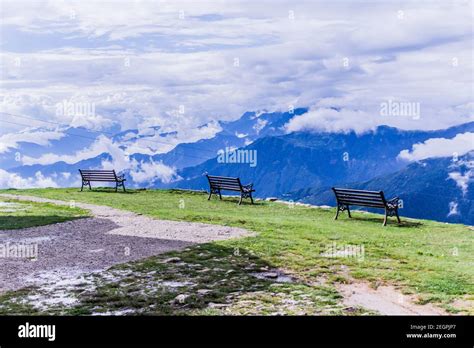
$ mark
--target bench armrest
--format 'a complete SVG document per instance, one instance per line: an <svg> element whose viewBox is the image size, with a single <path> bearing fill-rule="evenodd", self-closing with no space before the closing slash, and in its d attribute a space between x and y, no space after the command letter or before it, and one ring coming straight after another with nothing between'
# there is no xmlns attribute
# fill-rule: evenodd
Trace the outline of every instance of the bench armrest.
<svg viewBox="0 0 474 348"><path fill-rule="evenodd" d="M399 197L395 197L387 201L387 205L390 205L388 206L395 208L393 207L398 207L399 202L400 198Z"/></svg>
<svg viewBox="0 0 474 348"><path fill-rule="evenodd" d="M119 174L121 175L116 175L117 179L120 180L125 180L125 174Z"/></svg>
<svg viewBox="0 0 474 348"><path fill-rule="evenodd" d="M242 187L244 191L251 191L253 188L253 183L249 183L251 184L243 185L242 186Z"/></svg>

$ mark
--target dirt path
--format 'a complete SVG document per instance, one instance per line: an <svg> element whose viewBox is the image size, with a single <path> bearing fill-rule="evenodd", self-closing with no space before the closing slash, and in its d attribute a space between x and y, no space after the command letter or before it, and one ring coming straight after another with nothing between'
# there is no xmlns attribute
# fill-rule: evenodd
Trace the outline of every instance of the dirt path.
<svg viewBox="0 0 474 348"><path fill-rule="evenodd" d="M17 289L32 285L37 286L48 283L53 279L68 277L76 277L80 274L103 270L115 264L131 261L174 250L179 250L194 244L252 235L249 231L239 228L188 222L160 220L108 207L76 202L76 206L91 211L93 217L48 225L15 230L0 230L0 244L12 246L25 245L36 245L38 257L34 260L23 258L3 258L0 273L0 292ZM0 194L3 197L38 202L45 202L68 206L68 202L35 197L6 194Z"/></svg>
<svg viewBox="0 0 474 348"><path fill-rule="evenodd" d="M358 282L353 282L348 284L339 284L336 288L344 298L343 303L347 306L357 306L376 311L383 315L448 315L444 310L430 304L422 305L415 304L416 300L415 296L405 295L392 286L380 286L376 289L372 288L368 283Z"/></svg>

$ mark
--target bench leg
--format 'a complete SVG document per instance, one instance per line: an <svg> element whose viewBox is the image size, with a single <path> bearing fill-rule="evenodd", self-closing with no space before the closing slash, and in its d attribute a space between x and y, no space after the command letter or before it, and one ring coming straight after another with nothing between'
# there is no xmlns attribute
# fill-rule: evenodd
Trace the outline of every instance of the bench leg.
<svg viewBox="0 0 474 348"><path fill-rule="evenodd" d="M344 206L341 204L337 203L337 209L336 214L334 218L334 220L337 220L340 212L344 211Z"/></svg>
<svg viewBox="0 0 474 348"><path fill-rule="evenodd" d="M124 182L122 182L123 193L124 192L126 192L126 190Z"/></svg>
<svg viewBox="0 0 474 348"><path fill-rule="evenodd" d="M388 212L389 211L385 210L385 214L383 224L383 226L386 226L388 218Z"/></svg>
<svg viewBox="0 0 474 348"><path fill-rule="evenodd" d="M391 216L395 216L397 219L397 221L400 225L401 221L398 213L398 208L396 208L394 209L389 211L389 215Z"/></svg>
<svg viewBox="0 0 474 348"><path fill-rule="evenodd" d="M219 199L222 200L221 192L220 188L218 192L219 196Z"/></svg>
<svg viewBox="0 0 474 348"><path fill-rule="evenodd" d="M90 191L91 189L91 185L89 180L88 184Z"/></svg>
<svg viewBox="0 0 474 348"><path fill-rule="evenodd" d="M212 194L219 194L220 199L222 199L221 194L219 189L211 188L210 187L209 192L208 200L210 200L212 196Z"/></svg>
<svg viewBox="0 0 474 348"><path fill-rule="evenodd" d="M253 198L251 192L250 194L251 204L254 204Z"/></svg>
<svg viewBox="0 0 474 348"><path fill-rule="evenodd" d="M336 214L334 218L334 220L337 220L339 213L344 211L347 210L349 218L351 218L350 209L349 211L349 207L350 206L338 203L337 204L337 209Z"/></svg>
<svg viewBox="0 0 474 348"><path fill-rule="evenodd" d="M241 205L243 199L243 195L241 193L240 199L238 205Z"/></svg>

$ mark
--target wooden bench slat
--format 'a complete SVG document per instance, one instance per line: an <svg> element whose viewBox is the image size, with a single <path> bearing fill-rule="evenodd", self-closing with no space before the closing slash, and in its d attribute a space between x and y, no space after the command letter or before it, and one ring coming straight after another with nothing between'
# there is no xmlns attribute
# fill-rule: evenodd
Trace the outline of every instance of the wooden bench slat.
<svg viewBox="0 0 474 348"><path fill-rule="evenodd" d="M349 196L338 196L337 198L340 200L354 200L372 202L377 202L384 203L385 201L380 196L376 198L374 197L367 197Z"/></svg>
<svg viewBox="0 0 474 348"><path fill-rule="evenodd" d="M344 191L352 193L369 193L380 194L381 191L377 191L361 190L352 189L340 188L334 188L335 191L339 191L342 192Z"/></svg>
<svg viewBox="0 0 474 348"><path fill-rule="evenodd" d="M337 197L339 200L350 199L355 199L363 201L373 201L377 202L384 203L384 201L381 196L377 197L370 197L352 196L342 196L338 195Z"/></svg>
<svg viewBox="0 0 474 348"><path fill-rule="evenodd" d="M339 202L346 205L352 205L369 207L380 208L385 208L385 205L383 204L372 203L353 201L345 201L343 202Z"/></svg>
<svg viewBox="0 0 474 348"><path fill-rule="evenodd" d="M220 180L215 180L211 179L210 181L211 183L222 184L238 184L241 182L237 180L226 180L228 181Z"/></svg>
<svg viewBox="0 0 474 348"><path fill-rule="evenodd" d="M241 191L240 186L213 186L212 188L223 190L232 191Z"/></svg>

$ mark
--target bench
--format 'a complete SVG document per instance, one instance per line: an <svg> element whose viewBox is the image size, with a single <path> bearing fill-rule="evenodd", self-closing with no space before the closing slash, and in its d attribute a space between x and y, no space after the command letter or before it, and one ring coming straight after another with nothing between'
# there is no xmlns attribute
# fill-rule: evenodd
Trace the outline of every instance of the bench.
<svg viewBox="0 0 474 348"><path fill-rule="evenodd" d="M115 191L117 192L119 187L122 187L124 192L126 191L124 183L126 180L123 175L117 175L115 170L82 170L78 169L81 175L82 181L81 191L83 191L83 187L87 185L89 186L89 189L91 189L91 181L98 182L115 182L116 186L115 187Z"/></svg>
<svg viewBox="0 0 474 348"><path fill-rule="evenodd" d="M206 175L209 182L210 190L208 200L210 200L212 194L218 194L220 199L222 199L221 192L223 190L240 192L240 197L239 206L244 198L250 198L252 205L253 203L252 192L256 192L253 188L253 184L242 185L239 178L228 177L218 176Z"/></svg>
<svg viewBox="0 0 474 348"><path fill-rule="evenodd" d="M335 220L337 220L339 213L347 210L349 218L351 217L349 206L352 205L369 207L374 208L380 208L385 210L385 215L383 223L383 226L386 226L388 216L396 216L399 224L401 222L398 213L399 197L396 197L386 201L383 191L371 191L350 189L338 188L332 188L336 197L337 205L337 210Z"/></svg>

